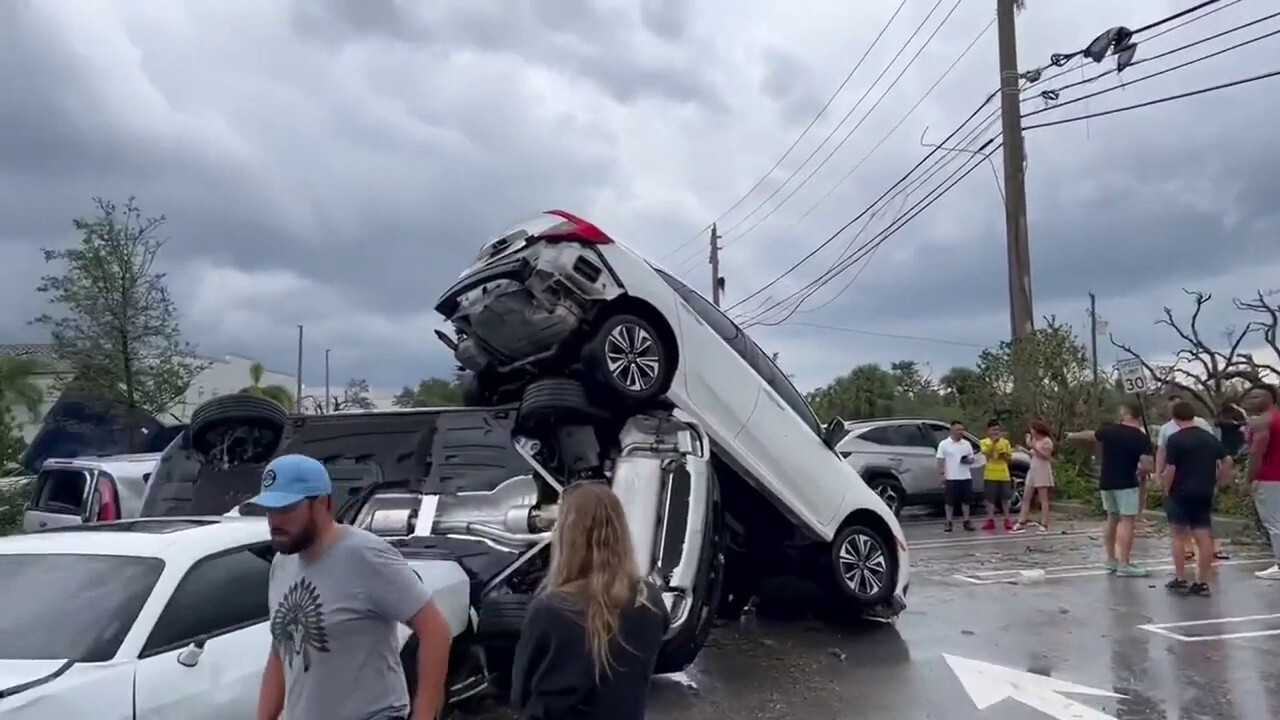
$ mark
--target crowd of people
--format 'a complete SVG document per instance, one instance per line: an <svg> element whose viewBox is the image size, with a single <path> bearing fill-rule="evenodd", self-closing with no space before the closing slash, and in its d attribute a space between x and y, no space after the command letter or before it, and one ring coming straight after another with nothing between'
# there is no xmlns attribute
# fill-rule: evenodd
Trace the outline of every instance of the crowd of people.
<svg viewBox="0 0 1280 720"><path fill-rule="evenodd" d="M1066 441L1092 446L1099 458L1098 487L1106 517L1103 535L1107 571L1121 577L1146 577L1148 570L1132 561L1136 524L1146 509L1148 490L1158 487L1162 491L1164 512L1170 532L1174 577L1165 585L1172 593L1200 596L1211 596L1214 561L1227 559L1212 531L1214 501L1220 490L1236 480L1235 457L1246 449L1245 489L1252 495L1261 525L1277 563L1255 574L1262 580L1280 580L1280 413L1275 386L1257 385L1246 394L1240 418L1221 417L1215 426L1196 414L1193 404L1177 393L1166 397L1169 420L1161 426L1154 440L1144 423L1142 407L1136 402L1120 403L1114 420L1095 429L1066 433ZM1004 529L1012 534L1034 528L1041 533L1048 533L1055 447L1048 427L1041 421L1032 422L1024 441L1031 458L1018 520L1010 519L1011 477L1009 466L1014 451L999 422L992 420L976 452L965 437L963 423L952 423L950 436L940 442L936 451L938 475L944 487L945 531L952 532L957 513L965 530L974 531L969 504L973 467L982 465L987 520L983 530L995 531L997 511L1003 516ZM1030 520L1033 501L1039 504L1040 520Z"/></svg>

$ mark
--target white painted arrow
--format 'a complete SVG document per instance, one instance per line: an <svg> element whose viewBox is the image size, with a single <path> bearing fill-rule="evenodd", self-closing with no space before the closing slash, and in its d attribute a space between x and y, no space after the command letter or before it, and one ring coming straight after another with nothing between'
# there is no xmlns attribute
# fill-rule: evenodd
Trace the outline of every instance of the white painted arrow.
<svg viewBox="0 0 1280 720"><path fill-rule="evenodd" d="M1124 697L1114 693L985 662L944 654L943 656L979 710L985 709L1005 699L1011 699L1038 710L1058 720L1117 720L1114 716L1106 714L1062 695L1062 693L1103 697Z"/></svg>

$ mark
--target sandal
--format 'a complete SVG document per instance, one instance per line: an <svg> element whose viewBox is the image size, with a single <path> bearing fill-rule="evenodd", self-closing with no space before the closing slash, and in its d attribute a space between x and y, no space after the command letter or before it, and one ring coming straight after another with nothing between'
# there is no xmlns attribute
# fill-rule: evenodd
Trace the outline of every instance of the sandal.
<svg viewBox="0 0 1280 720"><path fill-rule="evenodd" d="M1219 550L1214 552L1213 557L1218 560L1230 560L1230 555L1224 551Z"/></svg>

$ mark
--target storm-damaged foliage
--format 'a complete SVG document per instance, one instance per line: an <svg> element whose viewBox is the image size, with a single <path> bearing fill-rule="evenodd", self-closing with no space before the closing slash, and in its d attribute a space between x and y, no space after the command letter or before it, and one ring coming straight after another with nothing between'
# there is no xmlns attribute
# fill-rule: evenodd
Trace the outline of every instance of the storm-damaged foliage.
<svg viewBox="0 0 1280 720"><path fill-rule="evenodd" d="M1280 369L1270 362L1256 358L1253 352L1261 344L1274 355L1280 354L1277 344L1277 326L1280 322L1280 306L1272 302L1278 291L1259 291L1250 299L1233 299L1236 310L1247 313L1244 323L1220 329L1219 340L1213 340L1214 329L1203 327L1203 312L1213 300L1213 294L1183 289L1192 301L1191 313L1182 319L1168 306L1163 308L1163 317L1155 322L1170 329L1179 348L1168 363L1150 361L1131 346L1111 337L1112 344L1141 363L1155 383L1157 393L1177 391L1193 400L1204 414L1215 418L1225 409L1239 403L1245 391L1256 383L1280 381Z"/></svg>

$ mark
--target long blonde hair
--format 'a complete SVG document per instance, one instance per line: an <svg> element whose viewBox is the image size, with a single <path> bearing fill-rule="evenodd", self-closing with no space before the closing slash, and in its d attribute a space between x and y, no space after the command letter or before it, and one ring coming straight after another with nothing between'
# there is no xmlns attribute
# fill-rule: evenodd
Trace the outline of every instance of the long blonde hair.
<svg viewBox="0 0 1280 720"><path fill-rule="evenodd" d="M617 632L621 613L628 602L645 603L645 594L641 588L642 577L638 567L623 507L617 497L608 486L598 482L582 482L565 489L552 538L550 566L543 587L544 591L562 594L582 605L589 649L593 657L597 679L601 673L611 674L612 667L610 645Z"/></svg>

